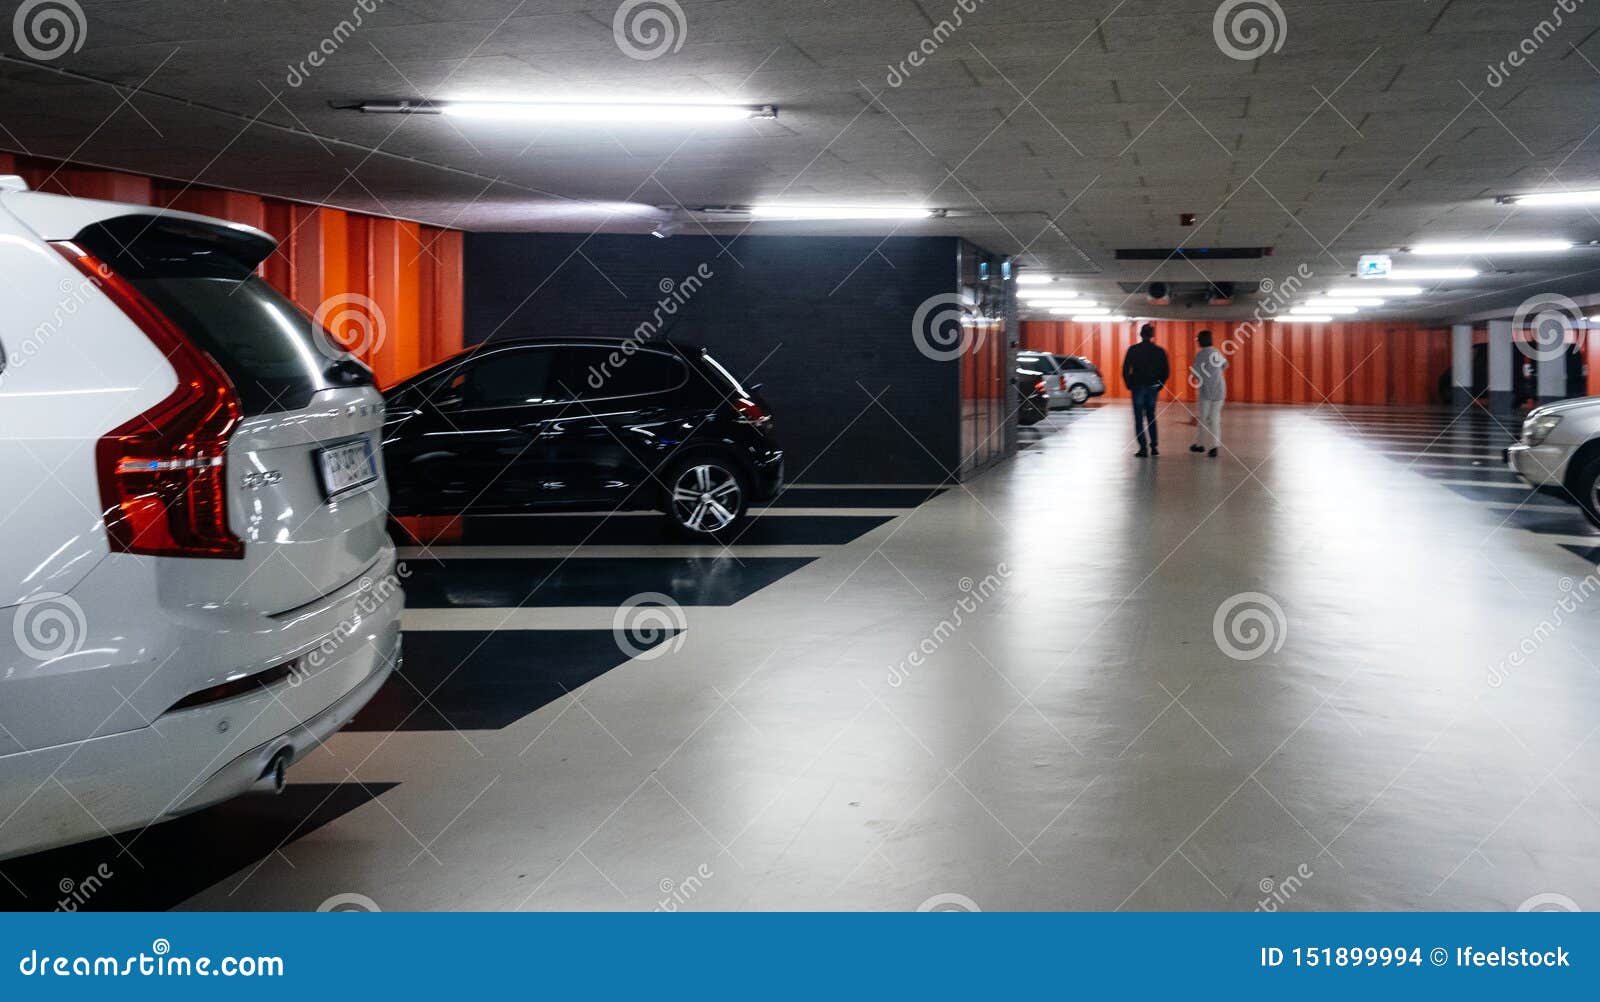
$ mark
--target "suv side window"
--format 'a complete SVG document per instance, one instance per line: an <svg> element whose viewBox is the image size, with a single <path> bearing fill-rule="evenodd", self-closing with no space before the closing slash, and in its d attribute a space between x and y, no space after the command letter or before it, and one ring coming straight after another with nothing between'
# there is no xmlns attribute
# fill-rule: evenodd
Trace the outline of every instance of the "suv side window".
<svg viewBox="0 0 1600 1002"><path fill-rule="evenodd" d="M563 399L598 400L660 393L677 389L687 381L687 367L679 358L658 351L640 350L628 356L615 349L585 346L569 346L562 349L552 385Z"/></svg>

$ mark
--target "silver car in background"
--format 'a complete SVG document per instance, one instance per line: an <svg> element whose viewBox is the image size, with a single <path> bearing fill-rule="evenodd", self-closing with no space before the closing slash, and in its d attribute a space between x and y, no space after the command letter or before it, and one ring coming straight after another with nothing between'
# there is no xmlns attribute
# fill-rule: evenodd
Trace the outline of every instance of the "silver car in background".
<svg viewBox="0 0 1600 1002"><path fill-rule="evenodd" d="M1025 350L1019 350L1017 354L1017 365L1041 373L1045 381L1052 410L1073 407L1073 402L1070 396L1068 376L1060 367L1056 356L1045 352Z"/></svg>
<svg viewBox="0 0 1600 1002"><path fill-rule="evenodd" d="M1081 406L1093 397L1104 395L1106 388L1103 377L1093 362L1083 356L1067 355L1053 355L1054 359L1065 380L1067 396L1071 406Z"/></svg>

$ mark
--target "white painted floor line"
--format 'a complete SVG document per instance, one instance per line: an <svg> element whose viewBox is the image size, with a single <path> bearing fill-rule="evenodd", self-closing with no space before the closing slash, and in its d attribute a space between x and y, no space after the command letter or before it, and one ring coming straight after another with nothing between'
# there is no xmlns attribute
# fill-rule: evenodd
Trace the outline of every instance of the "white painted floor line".
<svg viewBox="0 0 1600 1002"><path fill-rule="evenodd" d="M428 608L406 609L401 628L410 631L574 630L613 630L617 607L600 607L474 608ZM697 621L710 615L737 614L732 607L706 607L684 606L682 610L688 627L692 629ZM535 646L530 653L538 653Z"/></svg>
<svg viewBox="0 0 1600 1002"><path fill-rule="evenodd" d="M496 559L591 558L709 557L755 558L762 557L821 556L838 546L827 544L801 545L736 545L725 548L714 545L694 544L650 545L440 545L427 548L401 547L397 549L399 558L408 560L445 559Z"/></svg>
<svg viewBox="0 0 1600 1002"><path fill-rule="evenodd" d="M1500 457L1499 451L1489 452L1449 452L1430 450L1425 452L1419 451L1403 451L1387 449L1375 450L1386 456L1404 456L1428 458L1445 458L1480 459L1498 461Z"/></svg>

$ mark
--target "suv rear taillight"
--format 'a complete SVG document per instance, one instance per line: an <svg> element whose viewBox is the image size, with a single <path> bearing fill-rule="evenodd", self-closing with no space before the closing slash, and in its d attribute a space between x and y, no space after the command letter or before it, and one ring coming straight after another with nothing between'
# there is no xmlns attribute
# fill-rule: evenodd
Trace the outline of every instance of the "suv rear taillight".
<svg viewBox="0 0 1600 1002"><path fill-rule="evenodd" d="M225 456L228 439L243 414L233 384L211 357L191 343L147 297L95 256L74 243L63 240L52 245L128 317L159 350L176 372L178 385L170 395L140 415L105 434L96 445L96 464L108 542L112 551L160 556L241 559L245 545L228 527Z"/></svg>
<svg viewBox="0 0 1600 1002"><path fill-rule="evenodd" d="M1035 383L1034 392L1037 394L1045 394L1047 391L1047 385L1045 379L1041 378Z"/></svg>
<svg viewBox="0 0 1600 1002"><path fill-rule="evenodd" d="M771 417L755 402L746 398L740 398L735 401L734 406L738 416L737 420L741 423L756 426L763 426L771 422Z"/></svg>
<svg viewBox="0 0 1600 1002"><path fill-rule="evenodd" d="M1059 376L1059 389L1064 392L1068 389L1068 381L1066 376L1063 374Z"/></svg>

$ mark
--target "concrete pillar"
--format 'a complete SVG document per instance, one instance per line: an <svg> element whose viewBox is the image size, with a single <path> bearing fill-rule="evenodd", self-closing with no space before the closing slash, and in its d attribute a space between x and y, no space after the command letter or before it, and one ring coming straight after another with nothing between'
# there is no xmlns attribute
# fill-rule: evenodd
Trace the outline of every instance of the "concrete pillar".
<svg viewBox="0 0 1600 1002"><path fill-rule="evenodd" d="M1474 327L1470 324L1458 324L1451 327L1451 403L1456 406L1463 407L1470 405L1472 401L1473 347L1473 337Z"/></svg>
<svg viewBox="0 0 1600 1002"><path fill-rule="evenodd" d="M1567 396L1567 346L1563 344L1560 351L1539 351L1536 358L1536 393L1541 402L1563 399Z"/></svg>
<svg viewBox="0 0 1600 1002"><path fill-rule="evenodd" d="M1517 354L1512 343L1512 325L1510 320L1492 320L1487 323L1488 335L1487 351L1488 387L1488 401L1491 409L1497 411L1510 411L1513 406L1513 366L1521 356Z"/></svg>

